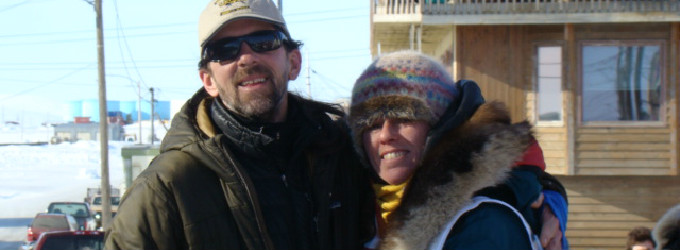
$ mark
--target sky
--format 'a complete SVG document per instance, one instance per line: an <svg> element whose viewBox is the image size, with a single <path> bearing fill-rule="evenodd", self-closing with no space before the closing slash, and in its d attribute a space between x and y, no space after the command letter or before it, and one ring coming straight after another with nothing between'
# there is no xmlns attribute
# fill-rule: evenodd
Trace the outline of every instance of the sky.
<svg viewBox="0 0 680 250"><path fill-rule="evenodd" d="M0 4L0 117L3 122L16 121L27 125L63 121L69 101L95 100L99 97L97 63L96 14L89 0L2 0ZM166 0L103 0L103 11L106 87L107 99L123 101L138 100L138 90L143 100L151 100L149 88L154 88L155 99L166 101L187 100L201 85L197 71L199 52L197 29L198 18L208 1ZM289 90L323 101L331 102L344 98L349 98L352 85L363 69L370 64L370 1L360 0L335 1L283 0L283 11L291 36L302 41L303 67L300 77L289 84Z"/></svg>

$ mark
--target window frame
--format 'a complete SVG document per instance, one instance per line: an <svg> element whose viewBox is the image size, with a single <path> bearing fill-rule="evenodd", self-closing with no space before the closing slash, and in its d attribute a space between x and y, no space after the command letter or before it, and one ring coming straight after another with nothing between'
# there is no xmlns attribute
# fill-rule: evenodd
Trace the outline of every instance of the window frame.
<svg viewBox="0 0 680 250"><path fill-rule="evenodd" d="M667 42L662 39L608 39L604 40L583 40L578 42L576 59L578 76L577 83L577 119L579 126L586 127L662 127L667 126L666 111L667 105L666 101L667 91L667 69L668 65L667 58ZM583 54L583 50L585 46L659 46L660 52L659 64L660 70L660 83L661 91L659 103L659 120L651 121L584 121L583 118L583 103L584 85Z"/></svg>
<svg viewBox="0 0 680 250"><path fill-rule="evenodd" d="M565 99L564 93L566 81L566 61L564 56L566 52L566 48L562 42L558 41L553 42L551 41L536 43L533 46L533 52L532 59L534 68L533 79L532 83L534 96L533 104L534 106L532 111L534 118L534 124L539 127L563 127L567 118L566 114ZM559 47L561 50L561 55L560 90L560 95L561 101L560 108L561 110L560 115L560 119L556 121L541 121L539 118L539 103L540 99L539 92L539 65L540 67L539 58L539 47Z"/></svg>

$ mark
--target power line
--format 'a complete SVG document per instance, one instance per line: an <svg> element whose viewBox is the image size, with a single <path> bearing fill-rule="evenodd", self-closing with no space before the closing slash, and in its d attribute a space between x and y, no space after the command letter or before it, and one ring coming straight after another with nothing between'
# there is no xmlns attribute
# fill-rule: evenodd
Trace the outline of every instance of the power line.
<svg viewBox="0 0 680 250"><path fill-rule="evenodd" d="M352 55L353 54L347 55L337 56L327 57L315 58L314 61L321 61L338 59L343 58L361 57L364 56L370 56L370 53L364 53L360 54L356 54Z"/></svg>
<svg viewBox="0 0 680 250"><path fill-rule="evenodd" d="M83 37L85 38L80 38L72 39L74 38L66 39L42 40L37 40L33 42L24 42L26 41L12 43L8 43L0 44L0 46L22 46L31 45L54 44L59 44L75 42L82 42L94 40L96 38ZM138 38L145 37L156 37L174 35L182 34L183 35L187 34L190 31L172 31L174 32L154 33L147 33L136 35L127 36L130 37ZM121 37L115 36L111 36L106 39L118 39Z"/></svg>
<svg viewBox="0 0 680 250"><path fill-rule="evenodd" d="M313 51L311 52L315 55L319 54L332 53L342 53L360 51L370 51L369 48L354 48L352 49L347 49L335 50L317 51Z"/></svg>
<svg viewBox="0 0 680 250"><path fill-rule="evenodd" d="M55 35L60 36L66 36L64 35L72 36L79 33L91 33L96 30L91 29L86 30L59 31L53 32L33 33L13 34L0 35L0 38L14 38L37 37L42 37ZM289 23L293 22L298 23L318 22L347 19L351 19L359 17L367 17L367 14L363 14L359 15L317 18L298 20L291 20L287 22ZM156 30L163 27L172 28L179 26L191 26L195 23L185 22L177 23L161 25L154 25L130 27L126 28L128 30L140 30L151 29ZM186 31L159 32L153 33L145 32L127 37L140 37L157 36L179 34L186 34L194 30L188 30ZM91 40L95 38L82 38L80 39L54 40L46 42L28 43L31 45L36 44L44 44L54 42L61 43L65 42L78 41ZM107 28L106 31L117 31L118 27L114 28ZM13 44L0 44L1 46L14 45L21 45L19 44ZM117 36L112 38L118 38Z"/></svg>
<svg viewBox="0 0 680 250"><path fill-rule="evenodd" d="M338 87L341 91L350 92L351 90L345 86L321 74L317 71L316 70L312 70L312 74L313 73L321 78L322 78L323 82L328 83L328 86L334 87L337 89Z"/></svg>
<svg viewBox="0 0 680 250"><path fill-rule="evenodd" d="M27 3L36 2L34 1L26 0L24 1L19 3L8 5L7 7L0 9L0 13L13 9L22 5L29 4ZM45 0L43 0L44 3Z"/></svg>
<svg viewBox="0 0 680 250"><path fill-rule="evenodd" d="M335 9L323 10L311 12L288 13L285 15L286 17L302 15L312 15L326 13L332 13L343 12L356 11L361 10L366 11L366 8L353 8L349 9Z"/></svg>
<svg viewBox="0 0 680 250"><path fill-rule="evenodd" d="M43 88L47 86L55 83L72 75L87 68L91 67L95 64L90 64L70 72L56 79L46 83L45 84L25 89L7 97L0 99L0 103L8 100L18 96L22 95L39 88Z"/></svg>
<svg viewBox="0 0 680 250"><path fill-rule="evenodd" d="M361 17L368 17L368 14L363 14L361 15L346 16L336 17L329 17L312 19L308 19L302 20L292 21L294 23L301 23L316 22L332 21L348 19L353 19ZM289 23L291 23L291 21L287 21Z"/></svg>
<svg viewBox="0 0 680 250"><path fill-rule="evenodd" d="M71 35L79 33L91 33L96 31L93 29L89 29L85 30L57 31L48 32L34 33L12 34L0 35L0 38L13 38L37 36L42 37L52 35ZM128 30L140 30L151 29L156 30L160 28L175 28L178 26L185 26L193 28L195 24L194 22L178 22L174 23L154 25L134 26L125 28ZM346 19L360 17L368 17L368 12L366 14L336 17L330 17L294 21L297 22L309 22L329 20ZM332 10L309 12L289 14L286 15L287 17L294 16L315 15L316 14L338 12L343 12L351 10L365 10L362 8L356 8L354 9L336 10ZM113 28L105 28L104 31L113 31L117 30L117 26ZM185 34L188 32L194 32L192 31L187 31L167 33L168 34L177 33ZM10 6L6 10L15 7ZM18 5L22 5L26 3L19 3ZM4 10L0 10L1 13ZM151 35L157 35L157 33ZM159 33L162 34L167 34L165 33Z"/></svg>
<svg viewBox="0 0 680 250"><path fill-rule="evenodd" d="M149 88L144 81L142 76L137 66L131 51L123 30L121 21L119 15L117 0L114 0L114 9L115 9L117 25L116 24L117 29L116 29L124 44L134 68L136 72L139 79L138 82L137 88L141 88L143 84L145 89L149 89ZM128 78L130 75L125 60L125 55L121 46L121 39L118 39L119 50L123 64L124 69ZM137 93L141 92L139 89Z"/></svg>
<svg viewBox="0 0 680 250"><path fill-rule="evenodd" d="M137 62L144 63L151 63L156 64L162 62L169 64L186 63L194 63L198 61L198 59L164 59L160 60L136 60ZM57 63L53 62L22 62L24 63L16 62L10 62L8 63L0 62L0 66L6 65L9 66L35 66L46 65L53 66ZM58 62L58 64L63 65L80 65L89 63L93 62ZM122 64L124 61L107 61L107 65L114 64ZM177 64L180 65L185 65L183 64Z"/></svg>
<svg viewBox="0 0 680 250"><path fill-rule="evenodd" d="M39 36L41 37L53 35L71 35L79 33L91 33L97 31L93 29L88 29L86 30L59 31L36 33L12 34L4 35L0 35L0 38L29 37L34 36ZM167 27L170 28L176 28L176 26L193 26L195 23L187 22L180 23L174 23L158 25L152 25L140 26L128 27L127 30L138 30L151 29L156 30L159 28ZM118 28L108 28L104 31L114 31Z"/></svg>

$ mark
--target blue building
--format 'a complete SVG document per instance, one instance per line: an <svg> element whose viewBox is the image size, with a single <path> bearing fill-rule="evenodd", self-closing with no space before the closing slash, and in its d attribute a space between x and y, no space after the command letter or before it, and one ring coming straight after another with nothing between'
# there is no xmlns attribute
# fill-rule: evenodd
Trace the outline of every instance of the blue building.
<svg viewBox="0 0 680 250"><path fill-rule="evenodd" d="M95 99L89 100L71 101L69 104L69 115L71 118L78 117L89 117L91 122L99 122L99 101ZM139 106L139 101L107 101L107 112L120 112L124 120L129 117L133 122L138 122L138 115L137 111ZM156 101L154 111L156 114L156 119L167 120L171 119L171 105L169 101ZM150 120L151 114L151 103L147 101L141 101L141 120Z"/></svg>

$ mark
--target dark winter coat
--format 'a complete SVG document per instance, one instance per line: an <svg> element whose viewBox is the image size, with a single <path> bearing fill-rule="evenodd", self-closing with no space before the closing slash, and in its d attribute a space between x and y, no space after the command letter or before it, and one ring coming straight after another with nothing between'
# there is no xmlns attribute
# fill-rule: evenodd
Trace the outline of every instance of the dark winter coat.
<svg viewBox="0 0 680 250"><path fill-rule="evenodd" d="M511 124L509 115L503 104L495 102L483 103L478 86L473 82L458 82L462 95L462 101L444 115L438 126L434 127L428 138L428 147L422 164L414 173L411 181L405 191L401 204L391 216L384 239L380 245L380 249L426 249L436 235L445 230L444 225L463 207L468 203L476 192L496 194L498 190L510 190L511 196L513 192L518 192L519 196L514 196L512 205L524 212L540 193L540 185L534 173L519 170L511 175L518 179L506 183L509 187L497 189L481 189L504 183L514 162L520 159L531 139L530 125L526 123ZM444 249L530 249L531 245L521 220L508 208L497 205L482 205L465 216L455 225L444 245Z"/></svg>
<svg viewBox="0 0 680 250"><path fill-rule="evenodd" d="M213 100L202 89L187 102L173 120L172 125L161 146L161 154L156 157L147 169L140 174L126 193L111 228L107 230L106 249L275 249L271 235L276 233L268 230L263 209L252 178L239 158L234 156L236 150L228 147L236 140L243 146L249 146L245 134L254 133L238 124L231 124L232 129L243 132L241 138L226 137L216 126L209 110ZM370 189L354 155L346 129L330 118L328 113L337 113L334 109L324 104L309 101L289 94L289 105L294 105L302 115L299 121L286 121L309 125L301 137L306 140L296 142L295 146L300 147L310 181L309 186L311 204L315 229L314 245L321 249L359 249L363 241L360 222L365 223L372 208L361 210L368 203Z"/></svg>

